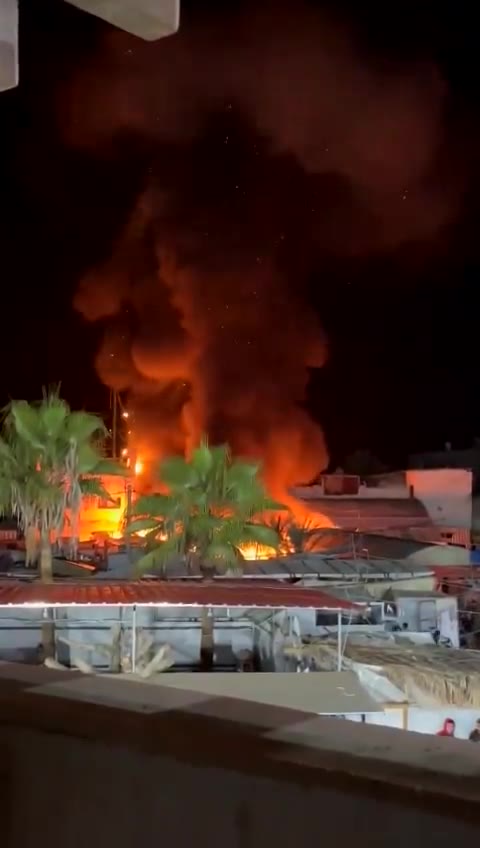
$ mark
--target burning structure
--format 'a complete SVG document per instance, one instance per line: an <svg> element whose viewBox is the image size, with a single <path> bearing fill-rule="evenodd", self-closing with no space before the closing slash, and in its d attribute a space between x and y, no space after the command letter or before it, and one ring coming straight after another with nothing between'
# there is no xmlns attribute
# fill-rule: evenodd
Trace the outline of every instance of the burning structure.
<svg viewBox="0 0 480 848"><path fill-rule="evenodd" d="M271 259L265 265L245 251L238 255L234 271L230 248L212 249L201 233L174 233L159 192L152 188L142 198L109 263L83 281L75 303L89 319L105 321L104 339L96 361L101 378L115 390L130 392L133 452L144 461L147 480L150 461L171 453L188 452L205 431L215 441L227 441L236 454L257 457L263 461L267 485L276 498L286 499L288 487L297 481L312 479L327 461L322 431L301 408L308 379L308 368L321 366L325 352L321 328L303 306L301 296L294 296ZM160 244L157 235L170 225L170 232Z"/></svg>
<svg viewBox="0 0 480 848"><path fill-rule="evenodd" d="M145 481L150 461L173 452L188 452L203 430L215 442L228 442L235 453L261 458L270 493L285 503L290 485L312 482L328 463L322 430L304 411L309 371L323 366L328 348L316 315L308 306L307 277L320 256L362 256L435 236L453 212L457 187L434 178L440 163L444 85L433 65L382 68L381 73L368 63L349 32L299 2L294 15L278 1L272 7L245 4L233 20L221 18L184 22L180 35L155 47L131 45L122 33L108 33L102 49L101 70L94 56L69 83L66 98L61 98L63 134L70 144L109 153L126 134L141 148L137 194L129 220L98 266L81 281L75 305L88 320L101 323L104 333L97 359L98 373L109 387L127 393L135 420L135 451L145 464Z"/></svg>

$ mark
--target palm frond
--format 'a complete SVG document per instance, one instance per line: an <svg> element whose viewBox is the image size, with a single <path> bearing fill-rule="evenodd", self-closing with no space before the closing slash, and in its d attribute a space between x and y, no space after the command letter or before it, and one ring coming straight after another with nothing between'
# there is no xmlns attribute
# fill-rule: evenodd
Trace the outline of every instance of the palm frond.
<svg viewBox="0 0 480 848"><path fill-rule="evenodd" d="M68 416L65 423L65 434L67 438L72 440L78 444L83 444L90 443L93 437L99 434L106 434L107 430L103 421L100 417L86 412L71 412Z"/></svg>
<svg viewBox="0 0 480 848"><path fill-rule="evenodd" d="M81 495L92 496L111 501L113 507L114 500L110 495L107 489L103 485L100 479L96 477L80 477L78 481L79 490Z"/></svg>
<svg viewBox="0 0 480 848"><path fill-rule="evenodd" d="M204 441L198 448L194 450L192 454L191 463L197 474L200 479L204 478L211 472L214 462L214 457L207 444Z"/></svg>
<svg viewBox="0 0 480 848"><path fill-rule="evenodd" d="M36 532L42 539L42 545L50 544L52 537L62 532L69 514L72 531L77 527L83 492L102 497L110 497L98 477L90 472L98 470L102 455L92 441L93 435L105 427L100 418L82 412L74 413L56 391L45 392L41 401L33 404L22 401L12 401L4 411L3 426L0 442L0 509L8 510L18 521L24 532Z"/></svg>
<svg viewBox="0 0 480 848"><path fill-rule="evenodd" d="M204 555L204 560L206 564L215 566L220 568L220 570L225 570L232 566L234 567L238 565L243 559L238 549L229 545L223 545L217 542L213 542L206 547Z"/></svg>
<svg viewBox="0 0 480 848"><path fill-rule="evenodd" d="M97 451L97 461L91 472L92 473L97 476L113 476L126 477L126 467L121 463L109 458L98 458L98 449Z"/></svg>
<svg viewBox="0 0 480 848"><path fill-rule="evenodd" d="M199 477L194 467L181 457L175 456L163 460L160 467L160 475L162 480L172 492L184 487L192 487L198 484Z"/></svg>
<svg viewBox="0 0 480 848"><path fill-rule="evenodd" d="M258 476L259 468L257 464L232 460L228 446L209 447L205 439L193 453L190 462L178 456L165 460L160 464L161 481L168 491L168 495L142 496L133 507L134 520L130 524L130 531L147 531L149 537L144 539L145 559L141 567L161 567L174 556L190 557L194 555L202 569L223 568L243 562L242 545L253 544L279 549L281 542L279 530L264 522L261 516L268 510L277 509L281 506L268 497Z"/></svg>
<svg viewBox="0 0 480 848"><path fill-rule="evenodd" d="M164 571L169 562L177 558L181 553L178 546L178 540L174 536L164 541L161 541L153 545L151 545L149 551L145 553L137 563L137 569L140 574L149 571L157 570Z"/></svg>
<svg viewBox="0 0 480 848"><path fill-rule="evenodd" d="M170 515L174 512L178 505L178 500L169 495L157 494L148 495L142 496L132 505L131 516L141 516L148 515L157 517L165 517Z"/></svg>
<svg viewBox="0 0 480 848"><path fill-rule="evenodd" d="M154 518L139 518L127 523L125 530L130 535L145 531L155 531L157 534L161 532L163 523Z"/></svg>

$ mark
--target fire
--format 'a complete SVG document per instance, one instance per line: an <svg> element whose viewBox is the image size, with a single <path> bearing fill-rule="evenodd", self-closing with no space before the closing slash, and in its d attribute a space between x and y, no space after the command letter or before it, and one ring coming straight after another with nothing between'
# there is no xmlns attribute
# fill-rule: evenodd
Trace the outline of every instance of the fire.
<svg viewBox="0 0 480 848"><path fill-rule="evenodd" d="M122 477L112 476L106 476L102 478L103 488L109 493L109 498L103 499L91 496L83 498L79 521L78 533L80 541L88 541L96 537L109 537L119 540L122 536L122 528L127 505L126 482ZM71 525L67 522L63 535L67 538L71 533Z"/></svg>
<svg viewBox="0 0 480 848"><path fill-rule="evenodd" d="M244 544L240 549L244 559L248 561L263 561L277 557L299 552L291 537L294 526L301 534L303 530L310 534L303 549L309 551L322 550L322 546L311 532L332 527L332 523L322 514L311 512L306 505L288 496L288 508L278 513L273 511L261 516L261 521L277 529L280 535L280 544L278 550L268 546L252 543ZM102 500L98 498L85 498L81 510L79 526L79 541L87 541L99 536L119 541L124 538L124 524L127 505L127 478L105 477L102 481L103 486L109 493L110 499ZM142 475L142 489L145 489L144 458L135 460L134 468L136 476ZM148 535L148 531L144 530L135 534L139 542ZM69 529L67 525L65 536L69 536Z"/></svg>
<svg viewBox="0 0 480 848"><path fill-rule="evenodd" d="M278 555L276 549L267 546L256 544L249 544L239 547L244 560L248 561L267 560L275 557Z"/></svg>

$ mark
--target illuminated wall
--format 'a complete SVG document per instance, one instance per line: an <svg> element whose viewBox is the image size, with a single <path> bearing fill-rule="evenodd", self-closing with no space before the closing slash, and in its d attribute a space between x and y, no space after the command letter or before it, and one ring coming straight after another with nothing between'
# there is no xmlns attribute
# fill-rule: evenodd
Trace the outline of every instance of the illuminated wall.
<svg viewBox="0 0 480 848"><path fill-rule="evenodd" d="M103 537L107 535L115 537L121 535L121 529L127 504L126 484L127 478L112 476L104 476L102 480L102 485L108 492L114 504L109 500L102 500L96 497L84 497L80 516L79 537L80 541L87 541L96 535ZM71 533L67 522L64 535L68 537Z"/></svg>

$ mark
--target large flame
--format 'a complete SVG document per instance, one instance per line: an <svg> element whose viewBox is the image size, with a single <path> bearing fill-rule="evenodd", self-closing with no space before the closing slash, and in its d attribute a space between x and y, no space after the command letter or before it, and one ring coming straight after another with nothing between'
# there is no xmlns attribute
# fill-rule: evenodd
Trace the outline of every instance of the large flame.
<svg viewBox="0 0 480 848"><path fill-rule="evenodd" d="M127 505L127 479L115 476L103 476L101 484L110 497L103 499L93 496L83 496L78 528L78 537L80 542L85 542L95 539L107 538L118 539L122 537L122 528ZM72 529L68 514L63 534L67 538L71 536Z"/></svg>
<svg viewBox="0 0 480 848"><path fill-rule="evenodd" d="M152 480L150 463L145 463L144 458L137 456L134 461L135 477L127 476L125 478L109 476L102 477L102 485L110 497L103 499L88 496L83 499L79 522L78 535L81 542L110 538L113 542L120 542L124 537L124 527L127 505L127 489L131 486L133 500L139 493L158 488L158 484L152 486ZM311 531L332 527L332 522L323 515L311 512L305 504L286 494L285 498L287 509L279 512L269 511L266 515L259 516L259 520L279 529L280 543L278 550L268 546L250 543L241 546L241 554L246 561L265 560L294 553L295 549L289 535L292 522L298 527L304 527ZM67 538L72 534L68 516L64 534ZM139 531L136 535L139 542L146 536L147 531ZM313 552L318 545L313 537L308 549Z"/></svg>
<svg viewBox="0 0 480 848"><path fill-rule="evenodd" d="M441 73L429 62L371 63L347 24L346 28L306 3L272 3L239 4L233 15L186 21L180 33L157 50L138 42L132 52L127 36L110 29L61 90L59 123L69 144L87 148L106 160L116 148L120 205L126 225L115 241L96 253L109 258L82 280L74 304L89 321L100 322L105 334L95 363L101 379L112 389L130 393L137 451L145 465L141 475L147 480L150 459L188 451L204 431L216 442L228 442L237 454L261 458L269 491L302 521L311 513L287 498L290 486L311 482L329 463L321 431L304 410L311 370L321 368L328 352L307 285L313 269L326 269L346 257L384 256L385 250L431 240L457 212L463 171L443 180L444 152L450 150L443 117L447 90ZM135 184L145 189L133 200ZM132 202L130 221L123 214Z"/></svg>

